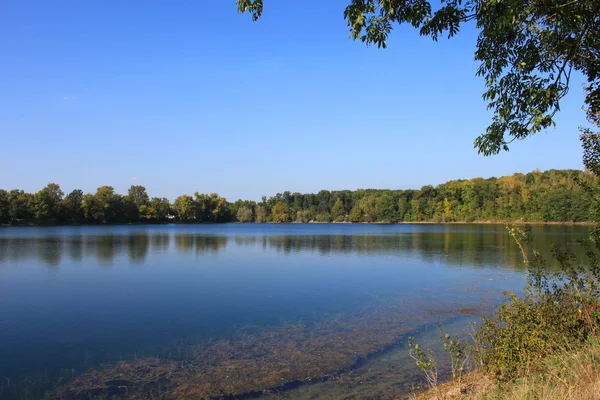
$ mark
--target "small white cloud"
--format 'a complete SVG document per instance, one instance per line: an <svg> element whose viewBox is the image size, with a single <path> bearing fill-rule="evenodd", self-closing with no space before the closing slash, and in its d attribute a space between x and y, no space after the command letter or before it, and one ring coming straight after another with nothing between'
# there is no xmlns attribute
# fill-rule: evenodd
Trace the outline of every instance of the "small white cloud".
<svg viewBox="0 0 600 400"><path fill-rule="evenodd" d="M133 182L137 181L137 177L132 177L131 180Z"/></svg>
<svg viewBox="0 0 600 400"><path fill-rule="evenodd" d="M63 95L62 97L63 101L71 101L76 99L77 97L74 95Z"/></svg>

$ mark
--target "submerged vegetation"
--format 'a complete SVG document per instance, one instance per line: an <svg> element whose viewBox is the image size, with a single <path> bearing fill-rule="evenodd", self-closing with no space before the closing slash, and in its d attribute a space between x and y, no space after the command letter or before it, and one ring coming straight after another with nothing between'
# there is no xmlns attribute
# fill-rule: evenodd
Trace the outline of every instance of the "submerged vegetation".
<svg viewBox="0 0 600 400"><path fill-rule="evenodd" d="M428 323L441 316L435 312L408 316L403 303L387 300L352 314L334 316L312 324L290 323L271 329L262 329L258 333L240 334L234 339L181 347L168 358L145 358L107 364L85 372L57 390L54 398L73 400L96 398L129 399L146 399L150 398L179 399L235 398L281 390L298 383L335 378L361 360L401 341L411 328Z"/></svg>
<svg viewBox="0 0 600 400"><path fill-rule="evenodd" d="M461 180L452 181L436 186L425 186L419 190L365 190L321 191L315 194L283 192L258 202L245 200L230 202L217 194L181 195L171 204L167 198L150 197L143 186L132 186L126 195L120 195L110 186L100 186L94 194L85 194L80 190L74 190L65 196L58 184L52 183L34 194L20 190L0 191L0 224L102 224L183 222L192 223L209 222L272 223L341 222L391 223L400 222L466 222L489 221L579 222L592 220L589 206L590 195L580 183L594 184L597 180L592 173L575 170L552 170L543 172L537 171L498 178Z"/></svg>

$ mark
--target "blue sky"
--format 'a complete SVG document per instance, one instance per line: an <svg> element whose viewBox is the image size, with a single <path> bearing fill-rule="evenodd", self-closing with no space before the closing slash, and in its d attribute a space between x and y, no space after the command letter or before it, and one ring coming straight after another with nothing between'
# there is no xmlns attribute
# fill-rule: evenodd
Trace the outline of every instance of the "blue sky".
<svg viewBox="0 0 600 400"><path fill-rule="evenodd" d="M0 159L0 188L36 191L49 182L58 182L66 193L76 187L92 193L99 185L110 185L123 194L131 184L144 184L151 196L174 198L181 193L216 192L232 200L239 198L257 199L283 191L316 192L322 189L388 188L405 189L462 178L498 176L538 169L582 168L577 126L585 124L581 78L577 77L557 119L557 128L513 144L510 152L487 158L477 154L472 142L484 130L491 118L481 97L485 86L475 75L477 64L472 60L477 33L469 26L457 37L435 43L407 27L396 28L385 51L351 41L342 14L348 0L292 2L267 0L263 19L253 23L249 15L238 14L234 0L212 1L48 1L8 0L1 5L0 128L2 155Z"/></svg>

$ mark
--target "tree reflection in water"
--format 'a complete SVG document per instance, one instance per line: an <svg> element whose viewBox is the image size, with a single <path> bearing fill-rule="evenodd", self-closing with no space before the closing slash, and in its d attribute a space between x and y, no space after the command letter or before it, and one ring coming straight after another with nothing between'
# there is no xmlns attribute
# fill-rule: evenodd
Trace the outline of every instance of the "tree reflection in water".
<svg viewBox="0 0 600 400"><path fill-rule="evenodd" d="M38 260L50 267L56 267L66 260L78 263L87 258L92 258L101 266L111 266L117 258L126 257L132 264L143 265L149 253L164 253L174 250L181 254L216 254L229 244L238 247L255 247L267 250L272 249L285 255L308 252L326 256L334 254L350 254L359 256L376 254L418 259L423 262L476 267L495 265L508 266L518 271L523 268L516 245L502 230L485 233L475 231L458 232L447 229L445 231L427 232L409 232L380 235L269 235L228 236L221 235L135 231L129 234L81 235L45 237L0 238L0 265L30 259ZM558 241L570 246L574 240L568 235L538 235L536 245L543 253L550 254L552 243Z"/></svg>

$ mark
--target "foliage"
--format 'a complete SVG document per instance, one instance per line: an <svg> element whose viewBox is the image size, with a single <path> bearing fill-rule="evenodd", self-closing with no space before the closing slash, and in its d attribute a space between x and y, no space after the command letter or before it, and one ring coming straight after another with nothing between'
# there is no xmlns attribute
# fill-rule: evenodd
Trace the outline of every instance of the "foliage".
<svg viewBox="0 0 600 400"><path fill-rule="evenodd" d="M116 194L113 187L109 186L100 186L94 195L87 194L83 197L82 208L86 219L94 223L99 223L103 224L107 223L116 222L121 201L121 196Z"/></svg>
<svg viewBox="0 0 600 400"><path fill-rule="evenodd" d="M591 217L589 213L589 193L581 187L580 181L588 182L593 185L597 180L590 173L571 170L551 170L546 172L534 171L530 173L497 178L451 181L434 187L426 186L419 190L392 190L322 191L317 194L292 193L288 195L280 194L265 199L263 205L268 211L278 202L286 203L297 222L307 222L315 218L318 213L329 213L337 222L342 219L340 205L350 212L343 219L352 222L397 222L430 221L434 222L465 221L589 221Z"/></svg>
<svg viewBox="0 0 600 400"><path fill-rule="evenodd" d="M452 376L453 380L457 381L459 388L461 385L461 379L467 362L469 357L469 351L471 348L466 341L462 340L456 335L453 336L445 332L441 323L439 326L440 338L443 344L444 351L449 355L450 359ZM417 366L425 375L428 384L430 388L437 387L438 381L438 369L436 360L432 350L428 349L424 350L420 345L415 343L413 337L408 338L409 353L410 357L415 361Z"/></svg>
<svg viewBox="0 0 600 400"><path fill-rule="evenodd" d="M331 217L337 222L343 222L345 219L346 213L344 207L344 205L342 199L338 197L335 202L331 209Z"/></svg>
<svg viewBox="0 0 600 400"><path fill-rule="evenodd" d="M62 219L67 223L80 223L84 221L84 211L82 207L84 196L83 190L75 189L65 197L62 201L62 210L63 214Z"/></svg>
<svg viewBox="0 0 600 400"><path fill-rule="evenodd" d="M35 194L26 193L22 190L0 191L0 224L55 224L165 222L173 218L182 222L304 222L384 222L388 223L429 221L433 222L514 221L590 221L600 216L600 193L593 173L573 170L552 170L543 172L537 171L498 178L449 181L435 187L429 185L417 190L382 190L368 189L333 191L323 190L316 194L307 194L284 192L264 199L259 203L248 200L238 200L232 204L216 193L208 194L196 192L193 197L188 195L179 196L172 205L167 198L149 197L144 186L132 186L124 197L109 186L99 187L95 194L85 194L80 190L74 190L65 197L58 184L50 184ZM591 133L581 139L589 142L586 160L592 160L594 148L598 147L596 134ZM585 163L589 171L593 171L589 161Z"/></svg>
<svg viewBox="0 0 600 400"><path fill-rule="evenodd" d="M29 220L33 219L35 213L35 209L34 194L26 193L22 190L15 190L17 189L9 191L9 215L12 221L25 220Z"/></svg>
<svg viewBox="0 0 600 400"><path fill-rule="evenodd" d="M317 214L315 218L316 222L323 223L327 223L332 222L332 218L330 214L326 212L322 212L322 213Z"/></svg>
<svg viewBox="0 0 600 400"><path fill-rule="evenodd" d="M254 219L253 213L251 208L244 206L243 206L238 209L236 216L237 221L240 222L245 223L252 222Z"/></svg>
<svg viewBox="0 0 600 400"><path fill-rule="evenodd" d="M169 215L171 215L172 211L170 201L166 198L161 198L153 197L150 201L150 206L148 214L150 215L153 220L158 221L163 221L167 219Z"/></svg>
<svg viewBox="0 0 600 400"><path fill-rule="evenodd" d="M387 222L392 222L397 220L397 202L392 195L386 193L381 196L377 198L375 208L376 221Z"/></svg>
<svg viewBox="0 0 600 400"><path fill-rule="evenodd" d="M414 359L418 368L425 374L428 384L432 388L438 385L438 371L436 361L432 351L429 349L424 350L420 345L415 343L413 337L408 337L409 353L410 357Z"/></svg>
<svg viewBox="0 0 600 400"><path fill-rule="evenodd" d="M196 214L196 207L194 202L194 198L188 195L182 195L177 198L173 204L173 209L179 221L190 221L194 219Z"/></svg>
<svg viewBox="0 0 600 400"><path fill-rule="evenodd" d="M37 219L48 222L49 221L55 221L59 216L61 209L60 209L62 198L64 194L58 185L54 183L50 183L44 188L35 194L34 203L35 201L35 215Z"/></svg>
<svg viewBox="0 0 600 400"><path fill-rule="evenodd" d="M450 357L451 365L452 378L458 380L460 385L460 380L465 368L468 358L468 351L467 342L459 338L458 335L451 335L445 332L441 323L439 327L441 341L442 340L444 349Z"/></svg>
<svg viewBox="0 0 600 400"><path fill-rule="evenodd" d="M467 398L474 400L494 399L499 400L563 399L576 400L598 400L598 389L600 385L600 343L598 338L593 338L580 350L575 350L568 347L545 360L541 361L537 372L517 381L500 385L486 384L486 377L478 375L476 379L483 383L477 391Z"/></svg>
<svg viewBox="0 0 600 400"><path fill-rule="evenodd" d="M194 194L195 210L195 215L194 219L198 222L225 222L231 220L231 214L228 203L225 198L220 197L217 193L205 194L201 194L197 192Z"/></svg>
<svg viewBox="0 0 600 400"><path fill-rule="evenodd" d="M376 205L378 200L378 196L373 193L363 197L359 200L361 209L363 214L362 215L364 222L369 222L369 223L377 221L376 210Z"/></svg>
<svg viewBox="0 0 600 400"><path fill-rule="evenodd" d="M583 149L583 163L586 169L597 177L600 177L600 132L595 132L588 128L581 129L582 133L580 137ZM591 218L597 222L600 222L600 186L581 181L580 184L591 199L590 204L590 210ZM592 231L592 240L600 247L600 224L596 224ZM600 128L600 111L595 114L588 112L588 120L593 124Z"/></svg>
<svg viewBox="0 0 600 400"><path fill-rule="evenodd" d="M523 297L519 298L514 293L510 293L509 299L499 306L494 317L483 319L483 325L476 331L477 348L481 349L478 355L486 371L490 372L500 381L510 381L530 373L539 367L540 361L567 346L576 349L584 345L589 338L597 335L600 321L600 271L596 254L588 241L581 241L587 256L587 263L581 263L571 251L555 247L552 254L560 265L562 270L553 276L547 271L545 261L537 250L529 248L531 241L530 230L513 227L508 230L520 247L528 270L528 284Z"/></svg>
<svg viewBox="0 0 600 400"><path fill-rule="evenodd" d="M363 214L361 205L358 201L352 208L348 217L349 221L352 222L356 223L364 221L363 220Z"/></svg>
<svg viewBox="0 0 600 400"><path fill-rule="evenodd" d="M266 211L264 207L265 206L258 206L256 207L255 216L255 222L258 223L263 223L267 222L267 218Z"/></svg>
<svg viewBox="0 0 600 400"><path fill-rule="evenodd" d="M352 39L385 48L394 24L407 24L418 30L421 35L428 36L437 41L441 35L454 36L468 21L473 21L479 33L474 57L480 64L477 74L484 79L486 90L483 96L492 112L492 121L485 133L479 136L474 143L479 152L487 155L496 154L502 150L508 150L508 144L516 139L521 139L554 125L554 115L560 108L560 101L568 92L572 71L578 71L587 79L585 104L589 107L588 113L593 114L600 112L600 63L599 59L600 37L600 3L596 0L506 0L502 1L468 0L453 0L436 3L425 0L351 0L344 13ZM251 13L255 21L262 15L263 0L237 0L238 11Z"/></svg>
<svg viewBox="0 0 600 400"><path fill-rule="evenodd" d="M139 207L143 205L148 205L149 201L149 197L144 186L136 185L132 185L128 191L128 196L135 205Z"/></svg>
<svg viewBox="0 0 600 400"><path fill-rule="evenodd" d="M314 210L298 210L296 213L296 222L305 223L311 222L315 219Z"/></svg>
<svg viewBox="0 0 600 400"><path fill-rule="evenodd" d="M211 221L213 216L212 212L215 205L216 198L213 198L213 195L203 194L195 192L194 196L195 214L193 219L200 222L205 221Z"/></svg>
<svg viewBox="0 0 600 400"><path fill-rule="evenodd" d="M9 194L6 190L0 190L0 223L6 223L10 222L11 218L10 213L10 206L11 204Z"/></svg>
<svg viewBox="0 0 600 400"><path fill-rule="evenodd" d="M600 137L598 133L588 128L582 130L581 140L583 149L583 162L586 168L592 172L595 176L600 176ZM590 123L596 126L600 126L600 111L594 114L588 111L588 119Z"/></svg>
<svg viewBox="0 0 600 400"><path fill-rule="evenodd" d="M288 205L282 202L277 202L273 207L271 211L271 218L274 223L285 223L290 221L290 210Z"/></svg>

